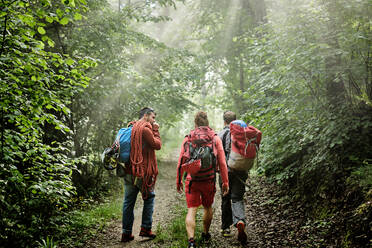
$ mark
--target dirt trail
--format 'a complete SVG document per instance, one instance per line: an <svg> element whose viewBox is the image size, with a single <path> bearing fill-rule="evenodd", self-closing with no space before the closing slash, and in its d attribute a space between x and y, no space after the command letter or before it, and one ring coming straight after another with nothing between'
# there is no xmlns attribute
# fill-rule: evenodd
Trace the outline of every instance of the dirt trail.
<svg viewBox="0 0 372 248"><path fill-rule="evenodd" d="M175 202L179 203L180 201L186 208L185 196L177 193L175 185L176 171L177 162L164 162L159 165L159 174L156 185L155 192L156 193L154 214L153 215L153 230L156 230L157 225L159 224L163 225L169 223L173 216L169 211ZM127 243L120 243L121 231L121 219L116 220L108 224L107 228L104 229L101 235L97 236L95 240L90 240L84 247L94 248L109 247L107 248L136 247L162 247L152 241L149 241L138 236L140 228L142 212L143 201L139 193L137 200L135 210L135 218L133 228L134 241ZM215 240L211 243L210 247L239 247L239 244L234 237L230 238L222 238L219 233L221 223L220 218L221 214L220 205L221 204L219 187L217 187L215 201L213 205L214 211L214 219L213 219L210 231ZM201 208L199 211L202 212Z"/></svg>
<svg viewBox="0 0 372 248"><path fill-rule="evenodd" d="M156 227L159 223L163 224L167 222L171 216L169 213L169 209L173 202L179 198L175 185L176 171L177 162L162 162L159 166L159 173L156 184L155 191L156 196L155 199L155 205L153 217L153 230L156 230ZM138 236L141 223L143 201L139 193L136 203L134 213L135 218L133 226L133 234L135 237L134 241L127 243L120 243L122 223L120 218L108 224L108 226L99 237L94 240L91 240L85 247L93 248L104 247L112 248L127 247L151 247L153 242L142 238Z"/></svg>
<svg viewBox="0 0 372 248"><path fill-rule="evenodd" d="M288 202L280 200L278 189L274 186L266 183L264 179L258 177L248 179L247 191L245 195L248 242L245 247L255 247L259 248L264 247L320 247L313 244L315 235L302 228L303 222L303 215L298 207ZM158 224L165 226L170 222L173 216L170 210L174 204L180 204L186 206L184 195L179 195L176 191L175 183L176 173L176 162L164 162L159 165L159 174L156 185L155 191L156 195L153 219L153 230L155 231ZM171 247L167 243L159 244L153 241L146 241L138 236L140 228L143 202L139 194L138 196L135 211L135 219L133 229L134 241L127 243L120 243L121 231L121 219L116 220L108 224L108 227L104 229L102 235L97 236L94 240L89 241L84 247L94 248L103 247L115 248L126 247ZM210 232L212 236L212 242L207 247L219 247L223 248L234 247L242 247L236 238L237 234L236 228L232 228L233 237L225 238L220 235L221 215L221 211L220 207L221 201L219 186L217 188L215 200L213 207L214 211L214 216L211 227Z"/></svg>

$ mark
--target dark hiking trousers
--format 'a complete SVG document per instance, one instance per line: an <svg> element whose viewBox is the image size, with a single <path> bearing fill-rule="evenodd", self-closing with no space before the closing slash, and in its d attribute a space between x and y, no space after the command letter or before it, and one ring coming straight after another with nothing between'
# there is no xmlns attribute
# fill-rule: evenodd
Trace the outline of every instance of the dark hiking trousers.
<svg viewBox="0 0 372 248"><path fill-rule="evenodd" d="M232 224L232 217L231 198L231 189L229 184L229 191L227 195L225 196L223 196L222 191L222 180L220 175L219 177L219 183L221 191L221 223L221 229L223 230L229 228ZM228 174L229 183L230 185L231 178L231 174L229 171Z"/></svg>
<svg viewBox="0 0 372 248"><path fill-rule="evenodd" d="M238 221L242 221L246 224L245 216L244 197L245 189L245 185L244 183L249 175L245 172L240 171L238 172L228 171L229 185L229 192L226 196L222 196L221 210L222 214L222 220L221 229L229 228L232 224L235 225ZM219 180L220 187L222 187L222 182L220 177Z"/></svg>

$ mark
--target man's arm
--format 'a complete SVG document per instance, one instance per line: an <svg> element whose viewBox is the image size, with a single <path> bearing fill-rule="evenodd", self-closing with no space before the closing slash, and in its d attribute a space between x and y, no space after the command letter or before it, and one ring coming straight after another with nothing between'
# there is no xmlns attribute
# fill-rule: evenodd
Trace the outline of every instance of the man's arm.
<svg viewBox="0 0 372 248"><path fill-rule="evenodd" d="M216 137L216 141L217 157L217 163L219 167L220 174L222 179L222 188L225 189L226 193L228 192L229 183L228 178L228 173L226 161L224 152L221 139L218 137Z"/></svg>
<svg viewBox="0 0 372 248"><path fill-rule="evenodd" d="M184 173L182 169L183 158L184 150L184 145L187 140L187 138L186 137L182 143L181 148L181 149L178 161L177 168L177 178L176 180L177 190L180 194L181 193L183 188L182 177Z"/></svg>
<svg viewBox="0 0 372 248"><path fill-rule="evenodd" d="M158 129L159 128L154 128L151 130L150 128L146 127L145 127L143 131L143 137L147 145L151 148L156 150L160 150L161 148L161 142L160 135Z"/></svg>

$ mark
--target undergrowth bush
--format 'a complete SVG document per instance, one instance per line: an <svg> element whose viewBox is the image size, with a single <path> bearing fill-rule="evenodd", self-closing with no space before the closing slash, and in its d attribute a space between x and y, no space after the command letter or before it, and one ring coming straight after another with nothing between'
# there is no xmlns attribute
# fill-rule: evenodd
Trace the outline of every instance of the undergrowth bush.
<svg viewBox="0 0 372 248"><path fill-rule="evenodd" d="M120 219L122 212L122 199L123 191L121 190L115 193L102 202L92 201L86 201L80 204L79 208L61 215L54 216L51 220L46 237L50 239L52 238L54 243L58 244L58 247L84 247L86 241L91 239L97 235L99 235L109 222L114 219Z"/></svg>
<svg viewBox="0 0 372 248"><path fill-rule="evenodd" d="M348 235L344 242L359 247L369 242L365 235L370 219L370 211L368 205L368 193L371 188L372 130L372 105L370 53L370 40L364 38L372 36L367 11L368 1L311 1L290 3L284 0L282 12L271 12L269 19L273 22L261 25L250 37L236 37L241 40L246 39L245 51L250 55L246 73L247 79L250 83L245 92L238 92L244 99L244 104L251 108L243 111L243 118L263 131L263 137L260 154L261 158L259 172L263 173L271 180L276 182L294 198L303 202L310 218L321 219L323 214L318 208L326 208L330 216L342 216L350 221L348 228L357 227L338 233L339 240ZM362 205L363 215L354 215ZM365 234L355 236L359 231ZM332 234L332 228L326 229Z"/></svg>

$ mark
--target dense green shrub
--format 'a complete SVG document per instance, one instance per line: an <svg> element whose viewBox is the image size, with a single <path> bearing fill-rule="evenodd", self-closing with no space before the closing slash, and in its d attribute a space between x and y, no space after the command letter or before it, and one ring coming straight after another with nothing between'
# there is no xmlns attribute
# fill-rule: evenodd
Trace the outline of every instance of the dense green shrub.
<svg viewBox="0 0 372 248"><path fill-rule="evenodd" d="M71 182L71 174L75 167L75 162L69 155L72 143L67 140L71 132L67 124L70 112L68 105L72 97L89 83L83 72L87 68L93 65L92 60L78 59L48 51L54 46L54 41L48 37L44 27L49 23L53 22L57 25L65 25L74 13L78 16L84 1L77 0L53 5L50 1L36 1L32 3L24 1L2 1L2 8L0 12L1 21L0 27L3 32L1 43L0 75L1 81L0 93L1 119L1 163L0 177L1 245L32 246L43 232L43 228L52 216L62 209L67 208L72 197L75 193L75 189Z"/></svg>

